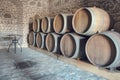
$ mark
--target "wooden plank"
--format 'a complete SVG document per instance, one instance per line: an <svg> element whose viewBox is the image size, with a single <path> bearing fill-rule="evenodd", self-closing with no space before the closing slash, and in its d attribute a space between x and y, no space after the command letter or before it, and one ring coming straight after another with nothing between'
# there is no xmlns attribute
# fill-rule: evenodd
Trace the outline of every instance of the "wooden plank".
<svg viewBox="0 0 120 80"><path fill-rule="evenodd" d="M65 56L51 54L52 53L45 50L41 49L31 46L29 46L31 49L41 52L49 56L53 57L57 59L58 58L58 60L60 60L70 64L74 65L79 68L93 73L97 75L101 76L110 80L120 80L120 73L118 72L112 72L105 69L101 69L91 64L87 63L83 61L73 59L64 57ZM60 56L58 57L56 56Z"/></svg>

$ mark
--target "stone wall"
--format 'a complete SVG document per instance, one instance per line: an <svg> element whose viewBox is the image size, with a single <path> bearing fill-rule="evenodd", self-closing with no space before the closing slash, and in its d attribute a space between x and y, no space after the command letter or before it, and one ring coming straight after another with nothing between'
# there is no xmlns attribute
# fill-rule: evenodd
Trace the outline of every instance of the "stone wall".
<svg viewBox="0 0 120 80"><path fill-rule="evenodd" d="M54 16L59 13L72 13L74 14L76 10L82 7L93 7L95 6L103 9L107 11L111 17L111 28L113 28L117 31L120 32L120 25L119 27L120 23L120 0L53 0L55 1L50 0L50 6L49 8L50 12L49 16Z"/></svg>
<svg viewBox="0 0 120 80"><path fill-rule="evenodd" d="M22 33L23 30L22 23L23 19L22 21L23 13L23 7L22 3L18 0L13 1L15 0L0 0L0 38L9 34L22 34L23 32ZM3 41L0 41L0 45L1 43L0 47L1 49L5 43L6 46L6 42L2 44L1 44Z"/></svg>
<svg viewBox="0 0 120 80"><path fill-rule="evenodd" d="M50 3L49 11L50 9L50 13L49 16L55 16L56 14L63 13L74 13L79 7L78 2L79 4L80 0L52 0L54 1L50 0L48 1L50 1L49 5Z"/></svg>
<svg viewBox="0 0 120 80"><path fill-rule="evenodd" d="M41 17L48 15L47 13L49 13L48 8L48 2L49 4L48 0L0 0L0 36L4 36L10 34L18 34L23 35L22 37L22 41L21 41L23 44L23 46L27 46L27 42L26 38L28 33L28 25L29 19L30 17L34 17L36 14L40 16Z"/></svg>
<svg viewBox="0 0 120 80"><path fill-rule="evenodd" d="M22 1L23 5L23 25L24 27L23 32L24 38L23 42L26 47L27 43L26 45L27 40L27 38L26 40L27 36L29 27L28 28L29 22L30 17L35 17L35 15L37 15L41 18L47 16L49 12L48 7L49 6L48 3L49 3L48 0L31 0L27 1L27 0L26 1L24 0Z"/></svg>
<svg viewBox="0 0 120 80"><path fill-rule="evenodd" d="M23 39L22 41L24 46L27 46L27 42L26 38L28 33L28 27L29 19L30 17L34 17L36 14L39 15L40 18L47 16L53 17L57 14L62 13L72 13L74 14L76 10L82 7L92 7L94 6L99 7L105 10L110 14L111 18L111 25L116 31L120 32L120 27L119 29L120 21L120 1L118 0L0 0L0 34L15 34L13 33L21 34L23 35Z"/></svg>
<svg viewBox="0 0 120 80"><path fill-rule="evenodd" d="M20 29L20 24L22 24L22 11L23 13L22 9L22 5L19 0L15 0L18 1L19 4L16 4L11 1L7 0L0 0L0 33L5 34L12 34L20 32L22 32L21 28L22 29L21 27Z"/></svg>

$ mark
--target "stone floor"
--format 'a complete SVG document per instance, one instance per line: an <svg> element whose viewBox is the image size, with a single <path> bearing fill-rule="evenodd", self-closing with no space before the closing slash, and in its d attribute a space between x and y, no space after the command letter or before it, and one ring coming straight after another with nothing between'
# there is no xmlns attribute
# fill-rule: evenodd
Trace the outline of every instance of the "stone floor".
<svg viewBox="0 0 120 80"><path fill-rule="evenodd" d="M24 48L23 51L24 52L20 52L18 48L18 52L15 54L11 48L9 54L6 49L4 49L0 50L0 80L108 80L106 79L89 72L85 71L74 66L63 62L48 56L39 52L37 52L28 48Z"/></svg>

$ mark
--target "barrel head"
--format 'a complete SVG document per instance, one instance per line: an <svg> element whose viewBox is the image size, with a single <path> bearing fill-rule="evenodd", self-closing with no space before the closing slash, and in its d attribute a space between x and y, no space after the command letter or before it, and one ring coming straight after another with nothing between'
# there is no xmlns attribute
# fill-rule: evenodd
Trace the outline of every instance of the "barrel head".
<svg viewBox="0 0 120 80"><path fill-rule="evenodd" d="M87 42L86 46L86 50L87 56L91 63L96 64L94 65L102 66L102 67L110 65L114 60L116 55L116 49L114 44L112 40L106 36L99 34L92 36Z"/></svg>
<svg viewBox="0 0 120 80"><path fill-rule="evenodd" d="M91 21L91 16L89 11L85 9L81 9L77 10L78 11L74 14L73 19L72 23L73 21L73 29L78 33L83 33L89 29Z"/></svg>
<svg viewBox="0 0 120 80"><path fill-rule="evenodd" d="M37 33L36 38L36 44L38 48L40 48L42 44L42 37L40 33Z"/></svg>
<svg viewBox="0 0 120 80"><path fill-rule="evenodd" d="M48 51L52 52L52 50L53 50L55 46L55 42L54 38L52 34L48 34L46 38L46 47Z"/></svg>
<svg viewBox="0 0 120 80"><path fill-rule="evenodd" d="M53 24L55 32L58 33L60 33L62 30L64 25L64 21L63 16L59 14L60 15L57 15L55 16Z"/></svg>
<svg viewBox="0 0 120 80"><path fill-rule="evenodd" d="M48 28L48 21L46 17L42 19L41 24L41 28L43 32L46 32Z"/></svg>
<svg viewBox="0 0 120 80"><path fill-rule="evenodd" d="M76 48L76 44L74 38L70 35L64 35L62 38L61 43L60 41L60 46L62 54L66 56L67 57L72 57L74 54Z"/></svg>

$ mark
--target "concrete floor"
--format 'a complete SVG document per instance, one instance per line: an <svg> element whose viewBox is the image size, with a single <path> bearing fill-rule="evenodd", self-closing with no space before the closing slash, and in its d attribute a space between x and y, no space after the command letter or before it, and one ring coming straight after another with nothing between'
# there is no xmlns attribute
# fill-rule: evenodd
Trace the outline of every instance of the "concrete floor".
<svg viewBox="0 0 120 80"><path fill-rule="evenodd" d="M16 51L19 51L15 54L11 48L9 54L6 49L4 49L0 50L0 80L108 80L106 79L101 77L94 74L80 69L72 65L70 65L61 61L55 59L39 52L37 52L28 48L24 48L22 54L19 49Z"/></svg>

